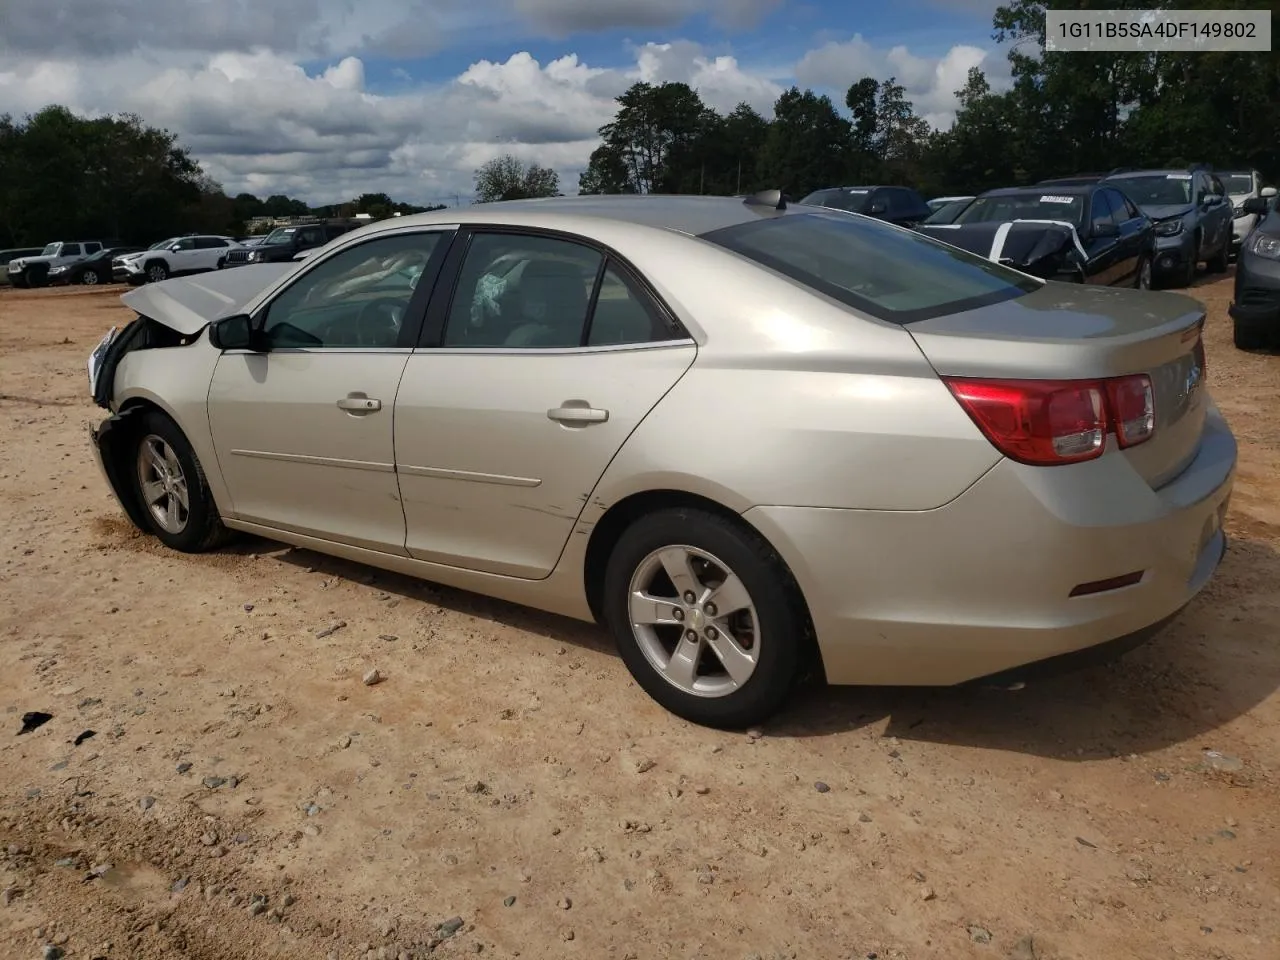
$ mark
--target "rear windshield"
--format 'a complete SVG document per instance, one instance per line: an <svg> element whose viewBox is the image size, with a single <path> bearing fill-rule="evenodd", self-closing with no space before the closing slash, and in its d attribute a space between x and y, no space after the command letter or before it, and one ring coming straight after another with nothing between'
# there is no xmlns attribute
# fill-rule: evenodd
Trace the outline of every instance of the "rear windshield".
<svg viewBox="0 0 1280 960"><path fill-rule="evenodd" d="M1120 189L1134 202L1141 207L1172 205L1185 205L1191 203L1192 177L1188 174L1159 174L1108 178L1107 183Z"/></svg>
<svg viewBox="0 0 1280 960"><path fill-rule="evenodd" d="M871 192L870 188L840 188L815 191L804 198L801 204L821 206L852 212L861 212L867 204Z"/></svg>
<svg viewBox="0 0 1280 960"><path fill-rule="evenodd" d="M1218 176L1223 183L1228 194L1247 194L1254 191L1253 175L1246 173L1224 173Z"/></svg>
<svg viewBox="0 0 1280 960"><path fill-rule="evenodd" d="M1055 220L1079 224L1083 220L1084 199L1081 194L1055 193L1053 186L1017 194L980 197L974 200L953 221L959 224L994 222L1004 222L1014 220Z"/></svg>
<svg viewBox="0 0 1280 960"><path fill-rule="evenodd" d="M877 221L817 212L785 215L728 227L702 235L704 239L740 254L836 300L882 320L902 324L1016 298L1039 288L1040 281L967 252L916 233Z"/></svg>
<svg viewBox="0 0 1280 960"><path fill-rule="evenodd" d="M934 212L922 222L926 225L949 224L953 223L959 214L968 206L971 201L966 199L947 202L933 208Z"/></svg>

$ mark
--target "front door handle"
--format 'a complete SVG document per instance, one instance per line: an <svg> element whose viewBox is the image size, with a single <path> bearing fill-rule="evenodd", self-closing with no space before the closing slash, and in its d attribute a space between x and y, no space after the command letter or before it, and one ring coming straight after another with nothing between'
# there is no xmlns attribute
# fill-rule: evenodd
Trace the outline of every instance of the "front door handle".
<svg viewBox="0 0 1280 960"><path fill-rule="evenodd" d="M610 413L605 409L593 408L580 401L575 403L568 401L563 406L546 411L548 418L555 421L566 424L586 424L607 422Z"/></svg>
<svg viewBox="0 0 1280 960"><path fill-rule="evenodd" d="M354 393L337 401L337 408L353 414L362 414L374 412L380 410L382 406L381 399L370 398L363 394Z"/></svg>

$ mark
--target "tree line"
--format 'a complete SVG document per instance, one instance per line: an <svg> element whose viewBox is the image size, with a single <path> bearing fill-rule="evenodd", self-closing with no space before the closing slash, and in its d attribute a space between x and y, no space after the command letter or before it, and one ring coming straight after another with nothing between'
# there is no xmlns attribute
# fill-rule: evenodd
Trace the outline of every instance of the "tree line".
<svg viewBox="0 0 1280 960"><path fill-rule="evenodd" d="M0 116L0 247L37 246L56 239L144 244L189 231L241 236L252 217L347 216L365 212L376 218L440 208L398 203L383 193L367 193L347 202L317 207L280 194L262 199L245 192L230 198L170 132L147 125L134 114L95 118L81 118L65 107L53 105L19 121L8 115Z"/></svg>
<svg viewBox="0 0 1280 960"><path fill-rule="evenodd" d="M619 97L616 118L598 130L602 140L578 182L581 193L684 193L733 195L778 188L798 199L814 189L840 185L888 183L916 186L927 196L973 193L1067 174L1206 162L1220 169L1238 167L1280 176L1280 53L1043 53L1046 10L1093 8L1236 9L1251 5L1223 0L1153 3L1149 0L1108 0L1104 3L1018 0L995 11L992 38L1010 45L1011 86L995 92L981 69L971 69L958 97L956 120L949 130L934 130L918 115L898 80L860 79L849 87L840 106L828 96L793 87L780 96L769 119L744 103L724 115L705 105L694 90L684 83L635 84Z"/></svg>

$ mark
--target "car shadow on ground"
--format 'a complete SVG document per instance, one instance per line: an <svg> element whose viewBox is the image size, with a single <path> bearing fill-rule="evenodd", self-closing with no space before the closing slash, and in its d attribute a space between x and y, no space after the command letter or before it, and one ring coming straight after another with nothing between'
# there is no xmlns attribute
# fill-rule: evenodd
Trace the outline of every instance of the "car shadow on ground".
<svg viewBox="0 0 1280 960"><path fill-rule="evenodd" d="M1265 639L1270 586L1280 579L1280 554L1260 539L1235 539L1211 585L1153 639L1123 656L1042 679L1029 679L1019 689L977 681L951 688L828 687L818 683L805 685L767 730L771 737L810 739L835 735L886 722L884 737L999 750L1080 762L1150 752L1198 740L1197 747L1218 747L1212 733L1257 706L1280 687L1280 647ZM277 543L249 538L230 550L244 554L265 554L296 566L370 585L386 592L498 623L559 643L569 643L594 652L617 655L611 637L597 626Z"/></svg>

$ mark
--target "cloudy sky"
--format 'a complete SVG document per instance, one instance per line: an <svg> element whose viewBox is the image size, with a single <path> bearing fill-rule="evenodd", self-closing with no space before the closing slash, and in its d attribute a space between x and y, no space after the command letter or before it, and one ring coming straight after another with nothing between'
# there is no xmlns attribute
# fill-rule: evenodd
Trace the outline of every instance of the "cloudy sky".
<svg viewBox="0 0 1280 960"><path fill-rule="evenodd" d="M613 98L636 80L688 82L710 104L724 111L745 100L768 116L778 93L793 83L830 93L839 105L849 83L865 75L899 78L921 114L940 127L952 122L955 95L970 66L982 65L997 86L1008 67L991 38L991 0L898 0L872 3L826 0L111 0L35 0L0 3L0 113L24 114L57 102L83 113L138 112L147 122L173 130L229 192L286 193L319 204L378 190L414 203L468 201L476 166L503 152L556 169L569 193L597 140L595 130L614 116Z"/></svg>

